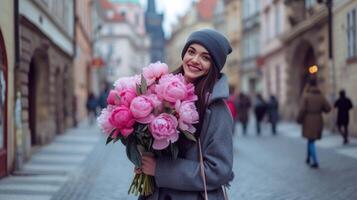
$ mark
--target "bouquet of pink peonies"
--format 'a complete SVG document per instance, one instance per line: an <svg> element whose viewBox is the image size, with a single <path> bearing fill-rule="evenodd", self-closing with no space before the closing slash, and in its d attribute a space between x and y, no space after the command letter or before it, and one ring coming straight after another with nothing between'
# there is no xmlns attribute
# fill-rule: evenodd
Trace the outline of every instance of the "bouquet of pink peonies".
<svg viewBox="0 0 357 200"><path fill-rule="evenodd" d="M164 63L157 62L143 68L142 74L118 79L114 84L115 88L110 91L107 100L108 106L102 110L98 120L99 125L104 133L108 135L106 143L121 141L126 147L126 152L129 159L136 167L141 167L141 154L148 153L158 156L170 156L175 159L178 155L178 147L176 142L181 135L186 136L189 140L196 141L193 134L196 130L193 124L198 123L199 117L195 104L197 97L194 93L194 85L186 82L182 74L168 74L168 66ZM155 181L153 177L145 174L136 174L128 192L146 196L153 193Z"/></svg>

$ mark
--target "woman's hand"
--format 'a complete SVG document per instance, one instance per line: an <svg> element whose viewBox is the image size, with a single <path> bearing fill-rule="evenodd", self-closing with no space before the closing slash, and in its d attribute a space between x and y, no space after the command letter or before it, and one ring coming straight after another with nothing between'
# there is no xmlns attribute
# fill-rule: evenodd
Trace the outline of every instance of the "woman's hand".
<svg viewBox="0 0 357 200"><path fill-rule="evenodd" d="M141 168L142 172L148 175L155 176L156 163L156 159L153 157L149 155L143 155L142 158L141 163L142 161L142 166Z"/></svg>

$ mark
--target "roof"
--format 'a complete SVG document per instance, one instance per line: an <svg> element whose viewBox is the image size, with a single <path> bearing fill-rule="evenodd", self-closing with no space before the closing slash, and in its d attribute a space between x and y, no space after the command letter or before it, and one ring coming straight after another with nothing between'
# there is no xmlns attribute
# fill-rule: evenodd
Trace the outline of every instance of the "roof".
<svg viewBox="0 0 357 200"><path fill-rule="evenodd" d="M215 6L216 8L217 0L200 0L197 4L197 10L199 15L202 20L212 20L214 12Z"/></svg>

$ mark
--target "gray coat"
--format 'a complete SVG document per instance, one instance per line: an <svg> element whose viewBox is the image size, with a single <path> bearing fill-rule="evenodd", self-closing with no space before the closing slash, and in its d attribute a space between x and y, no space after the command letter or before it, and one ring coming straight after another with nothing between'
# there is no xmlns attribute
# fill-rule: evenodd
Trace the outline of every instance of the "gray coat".
<svg viewBox="0 0 357 200"><path fill-rule="evenodd" d="M209 105L204 118L201 136L201 140L208 192L209 200L219 200L224 199L221 186L230 182L233 178L232 166L233 162L233 156L232 133L233 121L230 113L223 100L229 96L227 76L223 75L215 85L209 100ZM153 195L148 198L150 200L194 200L203 199L204 187L200 171L198 143L192 143L182 157L174 160L167 158L158 158L157 161L155 178L157 187Z"/></svg>

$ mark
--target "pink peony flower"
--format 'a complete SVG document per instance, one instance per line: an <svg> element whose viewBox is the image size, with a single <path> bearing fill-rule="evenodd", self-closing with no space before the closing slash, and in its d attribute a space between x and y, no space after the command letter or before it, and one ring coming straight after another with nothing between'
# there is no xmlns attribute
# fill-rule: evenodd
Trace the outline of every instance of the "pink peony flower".
<svg viewBox="0 0 357 200"><path fill-rule="evenodd" d="M117 91L122 91L124 89L134 89L132 90L136 91L136 85L139 85L141 80L140 76L139 75L135 75L135 76L128 77L124 77L120 78L116 81L115 80L114 86Z"/></svg>
<svg viewBox="0 0 357 200"><path fill-rule="evenodd" d="M132 101L137 95L136 96L136 92L135 90L131 88L126 88L128 89L123 89L123 90L119 92L120 102L119 106L120 105L123 105L127 107L129 107Z"/></svg>
<svg viewBox="0 0 357 200"><path fill-rule="evenodd" d="M164 63L162 63L158 61L159 62L153 63L151 63L148 67L144 67L143 70L143 75L147 82L148 87L149 86L151 85L162 76L166 74L168 74L168 66Z"/></svg>
<svg viewBox="0 0 357 200"><path fill-rule="evenodd" d="M115 127L109 122L109 118L111 117L114 107L109 105L108 107L103 109L101 112L101 113L97 119L98 124L101 129L105 134L109 135L111 132ZM117 136L116 134L115 137Z"/></svg>
<svg viewBox="0 0 357 200"><path fill-rule="evenodd" d="M122 105L114 108L109 119L109 121L113 126L117 128L120 133L125 137L126 137L132 133L134 131L133 126L135 122L129 108L126 107Z"/></svg>
<svg viewBox="0 0 357 200"><path fill-rule="evenodd" d="M119 94L116 90L110 90L109 94L107 98L107 103L110 105L119 105L120 101Z"/></svg>
<svg viewBox="0 0 357 200"><path fill-rule="evenodd" d="M194 102L186 101L183 102L177 101L175 107L175 108L179 115L179 121L178 119L179 127L180 129L193 133L197 130L196 129L192 124L195 124L199 122L199 115L196 109Z"/></svg>
<svg viewBox="0 0 357 200"><path fill-rule="evenodd" d="M178 100L182 100L188 97L188 93L186 85L184 78L181 74L174 75L172 74L167 74L169 75L164 75L159 81L159 82L156 86L155 90L158 96L158 97L171 103L175 103Z"/></svg>
<svg viewBox="0 0 357 200"><path fill-rule="evenodd" d="M153 120L154 116L152 113L153 110L155 105L154 104L152 100L148 97L143 95L139 96L138 96L133 99L130 105L130 109L134 117L137 122L146 124L151 122Z"/></svg>
<svg viewBox="0 0 357 200"><path fill-rule="evenodd" d="M150 123L149 128L150 131L154 139L153 145L152 147L157 150L161 150L166 148L169 144L177 141L179 136L178 133L179 133L177 129L176 129L178 125L177 119L172 115L165 113L163 113L158 116Z"/></svg>
<svg viewBox="0 0 357 200"><path fill-rule="evenodd" d="M191 83L187 83L186 87L187 91L187 97L182 101L197 101L198 99L197 95L195 93L195 89L193 84Z"/></svg>

